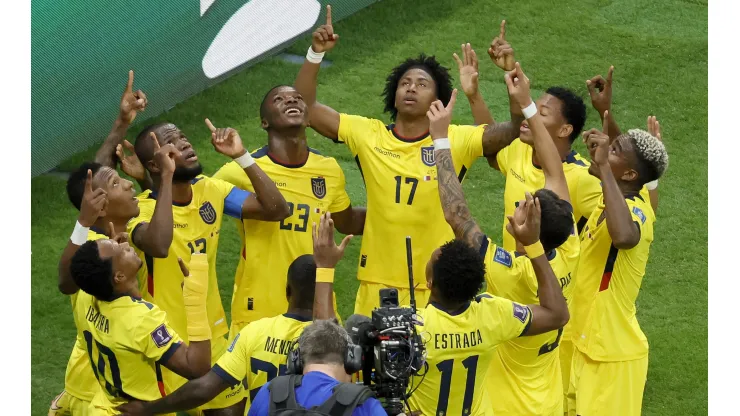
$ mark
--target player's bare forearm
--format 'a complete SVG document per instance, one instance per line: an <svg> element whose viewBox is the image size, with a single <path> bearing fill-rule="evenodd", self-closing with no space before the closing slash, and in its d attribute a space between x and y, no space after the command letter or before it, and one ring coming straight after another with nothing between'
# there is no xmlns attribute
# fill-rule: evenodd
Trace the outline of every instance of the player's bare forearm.
<svg viewBox="0 0 740 416"><path fill-rule="evenodd" d="M640 235L639 227L633 221L630 211L623 194L618 185L609 165L609 164L599 166L603 189L605 208L605 218L608 230L614 246L618 249L631 249L639 243Z"/></svg>
<svg viewBox="0 0 740 416"><path fill-rule="evenodd" d="M124 139L129 126L129 124L118 117L115 121L107 137L97 152L94 160L104 166L107 166L112 168L116 168L116 157L115 153L117 145L122 143Z"/></svg>
<svg viewBox="0 0 740 416"><path fill-rule="evenodd" d="M191 341L188 346L182 345L165 365L169 369L181 376L190 380L200 377L208 373L211 367L211 340L204 340L202 341ZM183 349L184 356L181 358L176 355Z"/></svg>
<svg viewBox="0 0 740 416"><path fill-rule="evenodd" d="M310 107L316 102L317 90L317 81L320 68L320 63L313 63L305 59L295 79L294 85L295 89L301 94L305 103Z"/></svg>
<svg viewBox="0 0 740 416"><path fill-rule="evenodd" d="M74 255L80 246L76 245L69 240L63 252L58 265L58 288L61 293L67 295L71 295L77 292L79 289L75 283L71 275L70 268L71 260Z"/></svg>
<svg viewBox="0 0 740 416"><path fill-rule="evenodd" d="M152 414L164 414L168 413L181 412L196 408L210 401L227 388L230 387L219 375L212 371L208 371L204 376L187 382L181 387L174 392L158 400L147 403L145 406L146 411Z"/></svg>
<svg viewBox="0 0 740 416"><path fill-rule="evenodd" d="M139 185L142 192L149 190L154 189L154 185L152 180L150 176L149 176L147 172L145 172L145 177L142 179L136 178L136 180Z"/></svg>
<svg viewBox="0 0 740 416"><path fill-rule="evenodd" d="M144 223L134 230L132 238L135 245L147 254L153 257L160 258L167 258L173 237L172 194L172 182L171 178L162 178L158 192L155 208L150 222Z"/></svg>
<svg viewBox="0 0 740 416"><path fill-rule="evenodd" d="M334 319L336 315L333 304L333 283L316 283L313 307L313 320L323 320Z"/></svg>
<svg viewBox="0 0 740 416"><path fill-rule="evenodd" d="M528 305L532 311L532 320L526 335L535 335L561 328L565 326L569 319L569 311L559 283L545 254L530 260L532 265L538 282L538 289L539 305Z"/></svg>
<svg viewBox="0 0 740 416"><path fill-rule="evenodd" d="M483 124L490 125L496 123L482 96L478 90L475 95L467 97L470 105L475 125L479 125Z"/></svg>
<svg viewBox="0 0 740 416"><path fill-rule="evenodd" d="M456 239L463 240L476 250L480 249L481 242L484 235L472 216L465 199L461 183L456 175L451 153L449 149L435 150L435 158L437 169L439 195L442 207L446 220L453 230L455 235Z"/></svg>
<svg viewBox="0 0 740 416"><path fill-rule="evenodd" d="M242 206L242 217L246 219L255 219L265 221L281 221L290 215L289 206L275 184L264 172L257 164L253 164L244 170L253 186L255 192L246 199Z"/></svg>
<svg viewBox="0 0 740 416"><path fill-rule="evenodd" d="M610 142L614 140L621 135L621 131L615 119L611 110L608 110L607 116L608 120L607 119L608 125L608 133L610 140ZM600 116L603 124L604 119L604 115L601 111Z"/></svg>
<svg viewBox="0 0 740 416"><path fill-rule="evenodd" d="M563 164L558 151L540 115L536 114L530 118L528 124L532 132L534 139L534 147L545 177L545 188L552 190L563 200L570 201L569 191L563 168Z"/></svg>
<svg viewBox="0 0 740 416"><path fill-rule="evenodd" d="M337 139L339 127L339 113L333 109L316 101L317 93L317 80L320 64L316 64L305 60L296 78L294 86L301 95L308 107L309 121L310 127L322 135L331 139Z"/></svg>
<svg viewBox="0 0 740 416"><path fill-rule="evenodd" d="M366 217L366 207L353 207L351 206L344 210L336 213L331 213L336 229L341 233L347 235L362 235Z"/></svg>

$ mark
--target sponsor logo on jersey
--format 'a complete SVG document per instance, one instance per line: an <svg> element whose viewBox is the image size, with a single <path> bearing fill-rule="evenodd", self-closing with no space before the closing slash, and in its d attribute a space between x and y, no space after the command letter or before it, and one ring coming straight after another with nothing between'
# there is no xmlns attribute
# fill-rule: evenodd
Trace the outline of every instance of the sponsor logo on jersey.
<svg viewBox="0 0 740 416"><path fill-rule="evenodd" d="M240 336L240 333L238 333L227 350L229 352L233 352L233 350Z"/></svg>
<svg viewBox="0 0 740 416"><path fill-rule="evenodd" d="M217 214L214 208L210 202L206 201L199 209L199 213L204 222L209 225L215 223L217 216Z"/></svg>
<svg viewBox="0 0 740 416"><path fill-rule="evenodd" d="M325 178L321 177L316 178L311 178L312 191L315 196L320 199L324 198L326 195L326 183Z"/></svg>
<svg viewBox="0 0 740 416"><path fill-rule="evenodd" d="M430 166L430 167L435 165L434 149L433 145L429 147L422 147L421 150L421 157L422 161L426 166Z"/></svg>
<svg viewBox="0 0 740 416"><path fill-rule="evenodd" d="M400 155L397 154L387 150L379 148L380 147L375 146L374 149L374 150L382 155L387 156L389 156L396 159L400 159Z"/></svg>

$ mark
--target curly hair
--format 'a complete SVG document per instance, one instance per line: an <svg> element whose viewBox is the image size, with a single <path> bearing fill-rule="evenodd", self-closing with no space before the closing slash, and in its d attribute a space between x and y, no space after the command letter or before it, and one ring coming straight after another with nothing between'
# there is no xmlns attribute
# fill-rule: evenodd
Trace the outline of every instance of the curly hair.
<svg viewBox="0 0 740 416"><path fill-rule="evenodd" d="M566 122L571 125L573 129L569 137L570 143L573 143L580 134L585 124L587 116L586 107L582 98L574 92L564 87L556 87L548 87L546 93L559 99L562 104L562 115Z"/></svg>
<svg viewBox="0 0 740 416"><path fill-rule="evenodd" d="M433 285L437 290L444 303L453 303L458 304L472 300L482 289L485 273L485 266L483 258L479 252L461 240L452 240L441 246L439 257L433 265Z"/></svg>
<svg viewBox="0 0 740 416"><path fill-rule="evenodd" d="M626 133L635 147L638 161L637 165L638 179L641 184L644 184L660 178L666 170L669 162L667 151L663 143L654 136L644 130L638 129L631 129Z"/></svg>
<svg viewBox="0 0 740 416"><path fill-rule="evenodd" d="M113 279L113 273L112 258L101 259L97 241L87 241L79 248L71 259L70 270L73 279L76 285L85 292L102 301L110 301L114 298Z"/></svg>
<svg viewBox="0 0 740 416"><path fill-rule="evenodd" d="M539 199L541 210L541 217L540 240L545 251L549 251L555 249L563 244L574 231L575 225L573 221L573 209L570 203L562 199L554 192L548 189L540 189L535 192L533 196Z"/></svg>
<svg viewBox="0 0 740 416"><path fill-rule="evenodd" d="M381 96L384 97L384 112L389 112L391 115L391 120L395 122L398 111L395 106L395 96L398 84L404 74L410 69L419 68L430 74L436 85L436 94L438 99L442 101L444 105L448 104L453 90L452 81L448 68L444 67L436 60L435 56L428 56L422 53L416 58L409 58L399 65L392 69L391 73L387 76L385 87Z"/></svg>

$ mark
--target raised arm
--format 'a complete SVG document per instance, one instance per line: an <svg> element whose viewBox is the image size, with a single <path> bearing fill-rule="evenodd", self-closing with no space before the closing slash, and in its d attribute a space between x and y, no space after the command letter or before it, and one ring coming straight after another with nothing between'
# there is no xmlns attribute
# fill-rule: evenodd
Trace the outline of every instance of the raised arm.
<svg viewBox="0 0 740 416"><path fill-rule="evenodd" d="M302 96L309 109L309 126L322 135L331 139L337 139L338 135L340 117L337 111L316 101L317 79L321 61L326 51L330 50L336 45L339 35L335 34L332 25L331 6L327 4L326 23L318 28L312 35L312 44L305 60L297 75L294 86Z"/></svg>
<svg viewBox="0 0 740 416"><path fill-rule="evenodd" d="M612 114L612 90L614 66L610 66L606 80L601 75L597 75L586 81L587 86L591 99L592 105L599 115L602 120L602 125L606 119L608 125L610 139L614 141L621 133L618 125Z"/></svg>
<svg viewBox="0 0 740 416"><path fill-rule="evenodd" d="M312 228L313 242L313 254L317 269L316 272L316 282L313 309L313 317L315 320L330 319L337 317L333 307L333 286L335 269L337 264L342 257L347 246L354 235L349 235L345 236L340 245L336 245L334 239L334 221L332 220L331 213L327 212L321 216L319 224L314 223Z"/></svg>
<svg viewBox="0 0 740 416"><path fill-rule="evenodd" d="M160 181L155 208L150 222L141 222L132 232L131 239L136 246L150 256L158 258L167 258L173 237L172 190L172 180L175 169L175 158L179 156L179 152L171 143L160 147L154 131L150 136L154 143L155 152L153 158L160 172Z"/></svg>
<svg viewBox="0 0 740 416"><path fill-rule="evenodd" d="M539 304L528 305L532 313L531 323L523 335L536 335L564 327L569 319L567 304L558 281L546 256L543 247L539 240L541 215L540 201L527 192L525 196L526 200L518 206L513 216L508 216L510 230L516 239L522 243L534 269L538 285Z"/></svg>
<svg viewBox="0 0 740 416"><path fill-rule="evenodd" d="M584 133L588 148L591 153L593 162L596 166L602 183L605 207L604 211L608 230L614 246L618 249L630 249L637 245L640 239L640 230L638 225L634 223L624 196L612 172L608 157L609 150L611 146L608 131L608 122L603 121L603 131L592 129ZM605 120L609 114L604 114Z"/></svg>
<svg viewBox="0 0 740 416"><path fill-rule="evenodd" d="M116 164L116 148L120 145L124 138L128 128L134 120L138 112L145 110L147 103L146 96L142 90L133 91L134 73L131 69L128 75L128 81L120 102L119 114L114 123L112 128L104 142L96 153L95 161L105 166L115 168Z"/></svg>
<svg viewBox="0 0 740 416"><path fill-rule="evenodd" d="M255 219L265 221L281 221L290 215L289 206L275 184L255 162L251 155L244 148L238 132L232 128L215 128L207 118L205 121L212 134L212 143L216 151L235 160L244 170L253 186L255 192L246 199L242 206L242 219Z"/></svg>
<svg viewBox="0 0 740 416"><path fill-rule="evenodd" d="M453 56L459 68L461 87L467 98L470 105L475 125L486 124L494 124L495 122L478 88L478 59L476 54L469 43L461 45L462 59L454 52Z"/></svg>
<svg viewBox="0 0 740 416"><path fill-rule="evenodd" d="M545 188L553 191L562 199L570 202L570 195L563 168L563 164L558 151L531 97L530 86L530 81L523 72L519 63L517 62L513 71L506 73L505 78L511 101L517 102L528 121L528 125L532 132L534 139L534 148L540 161L545 178Z"/></svg>
<svg viewBox="0 0 740 416"><path fill-rule="evenodd" d="M479 251L484 234L473 218L466 202L461 184L455 172L448 136L448 129L457 95L457 90L455 89L446 108L439 100L432 103L427 114L430 121L430 134L434 142L438 186L441 204L446 220L453 230L456 238L465 241L472 247Z"/></svg>

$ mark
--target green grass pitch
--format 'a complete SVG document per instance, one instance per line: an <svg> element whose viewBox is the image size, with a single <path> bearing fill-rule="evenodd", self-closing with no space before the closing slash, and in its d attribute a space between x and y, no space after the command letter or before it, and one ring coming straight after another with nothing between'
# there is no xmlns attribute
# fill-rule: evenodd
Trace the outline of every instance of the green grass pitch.
<svg viewBox="0 0 740 416"><path fill-rule="evenodd" d="M501 18L508 21L508 38L538 94L551 85L566 85L587 96L585 80L615 64L614 113L622 128L644 127L649 113L659 116L671 159L667 175L661 182L656 236L638 303L638 317L650 343L650 363L643 407L646 415L694 415L707 413L707 300L707 38L707 1L660 1L653 2L593 0L502 2L487 0L384 0L334 25L341 37L337 47L326 57L335 64L320 73L319 100L340 111L388 120L379 97L387 72L403 59L423 51L437 56L457 73L452 56L463 42L471 42L481 59L481 90L497 120L508 118L508 102L502 74L486 57L487 45L498 30ZM44 415L52 398L62 390L65 368L75 335L69 300L56 290L56 266L77 214L66 198L63 180L50 175L32 179L32 415ZM299 67L273 57L192 98L156 119L174 121L192 140L208 175L213 173L228 160L212 150L203 118L208 117L218 126L236 127L250 150L266 144L266 134L259 128L258 105L265 92L273 85L292 82ZM493 237L501 238L503 177L481 160L473 166L464 187L471 209L484 230ZM365 205L366 197L362 179L347 147L335 144L309 130L309 145L337 159L347 175L347 189L355 206ZM232 221L224 221L218 263L221 293L228 312L240 243ZM360 237L354 239L339 267L336 288L341 316L351 315L357 283L355 277ZM473 123L465 99L458 101L455 122ZM93 148L63 163L72 167L94 154ZM308 37L290 48L290 52L303 55L309 43ZM598 116L589 105L587 128L599 126Z"/></svg>

